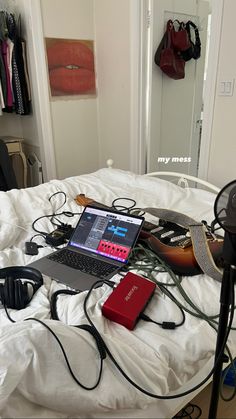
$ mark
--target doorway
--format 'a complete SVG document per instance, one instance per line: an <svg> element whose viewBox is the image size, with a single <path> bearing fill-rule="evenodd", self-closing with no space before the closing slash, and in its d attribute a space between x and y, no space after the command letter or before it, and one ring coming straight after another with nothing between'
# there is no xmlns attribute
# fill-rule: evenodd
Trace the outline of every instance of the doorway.
<svg viewBox="0 0 236 419"><path fill-rule="evenodd" d="M143 2L144 10L143 15L149 18L144 30L143 42L141 48L145 53L141 54L143 58L141 75L147 82L142 81L145 91L142 101L142 112L141 116L143 128L142 135L143 152L140 158L140 172L164 171L176 171L206 178L208 160L210 144L211 126L214 104L214 92L216 80L218 49L220 39L221 21L223 5L223 0L213 3L201 0L186 0L164 1L148 0ZM162 74L160 69L155 65L153 58L157 47L163 34L165 23L169 18L177 18L183 20L191 20L199 26L202 45L202 54L199 60L194 60L186 66L186 75L184 80L173 80ZM207 41L208 19L209 14L211 18L210 48L208 58L207 73L205 69L205 57ZM183 161L172 161L172 157L187 158ZM163 157L169 158L168 162L158 159ZM203 109L203 84L204 86L205 97Z"/></svg>

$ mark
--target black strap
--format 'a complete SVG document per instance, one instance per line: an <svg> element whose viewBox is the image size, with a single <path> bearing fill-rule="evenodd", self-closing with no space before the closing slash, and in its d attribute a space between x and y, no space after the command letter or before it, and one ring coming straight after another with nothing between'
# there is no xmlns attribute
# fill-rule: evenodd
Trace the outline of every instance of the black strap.
<svg viewBox="0 0 236 419"><path fill-rule="evenodd" d="M97 332L96 328L92 326L87 324L82 324L84 325L75 325L74 327L84 330L88 332L92 335L96 342L96 343L101 359L105 359L106 358L106 354L105 345L103 340L99 333ZM60 294L73 295L75 295L79 293L79 292L71 290L58 290L52 294L50 306L51 314L52 319L56 320L60 320L58 316L57 309L57 299Z"/></svg>
<svg viewBox="0 0 236 419"><path fill-rule="evenodd" d="M192 58L197 59L200 57L201 53L201 44L198 27L191 21L189 20L186 24L186 29L188 33L190 42L191 42L193 48L192 51ZM192 41L191 36L191 30L190 26L191 27L194 29L195 35L195 42Z"/></svg>
<svg viewBox="0 0 236 419"><path fill-rule="evenodd" d="M8 151L7 147L4 141L0 139L0 190L5 191L15 188L18 188L16 177L13 168L12 164Z"/></svg>

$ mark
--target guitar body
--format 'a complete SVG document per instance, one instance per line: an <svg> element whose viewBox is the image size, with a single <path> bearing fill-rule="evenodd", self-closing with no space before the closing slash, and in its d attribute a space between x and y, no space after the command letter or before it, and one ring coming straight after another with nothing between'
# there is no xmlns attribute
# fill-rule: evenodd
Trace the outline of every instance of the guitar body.
<svg viewBox="0 0 236 419"><path fill-rule="evenodd" d="M175 274L182 275L191 276L200 274L202 272L195 258L193 250L192 245L185 248L182 248L177 245L175 246L171 246L164 243L158 238L153 234L142 230L139 236L139 240L145 245L149 248L155 253L172 269ZM220 265L220 260L222 253L223 244L223 240L208 240L208 244L214 260L216 264Z"/></svg>
<svg viewBox="0 0 236 419"><path fill-rule="evenodd" d="M144 246L146 246L160 257L173 271L175 273L179 275L191 276L200 274L202 272L195 258L192 245L190 239L188 245L183 245L186 241L186 235L188 230L176 224L159 220L159 226L145 221L138 239ZM218 266L222 265L221 260L223 245L223 239L220 238L214 239L210 236L207 240L212 255L215 262ZM108 207L89 198L82 194L76 196L75 200L78 205L84 206L93 204L112 209ZM182 237L183 238L178 240L178 237ZM175 241L171 241L174 237Z"/></svg>

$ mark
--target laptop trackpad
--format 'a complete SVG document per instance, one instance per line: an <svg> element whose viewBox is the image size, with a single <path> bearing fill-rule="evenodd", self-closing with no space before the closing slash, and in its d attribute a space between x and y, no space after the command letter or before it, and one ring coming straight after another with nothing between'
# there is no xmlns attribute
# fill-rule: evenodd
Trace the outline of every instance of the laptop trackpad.
<svg viewBox="0 0 236 419"><path fill-rule="evenodd" d="M63 284L67 285L73 289L82 291L90 289L90 288L95 282L99 280L99 278L69 267L65 265L54 262L45 258L43 258L42 264L40 259L32 263L31 266L39 270L41 273L50 277L58 282L62 282Z"/></svg>

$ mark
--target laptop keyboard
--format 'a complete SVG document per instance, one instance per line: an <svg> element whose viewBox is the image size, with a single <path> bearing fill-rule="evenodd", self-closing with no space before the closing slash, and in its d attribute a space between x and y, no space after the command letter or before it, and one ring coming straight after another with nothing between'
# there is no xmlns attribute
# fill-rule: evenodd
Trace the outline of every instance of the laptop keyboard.
<svg viewBox="0 0 236 419"><path fill-rule="evenodd" d="M87 255L80 254L73 252L68 249L63 249L63 251L56 253L54 253L48 256L49 259L68 266L72 268L77 269L81 271L97 277L101 278L105 277L114 271L117 270L117 266L112 265L102 261L85 256Z"/></svg>

